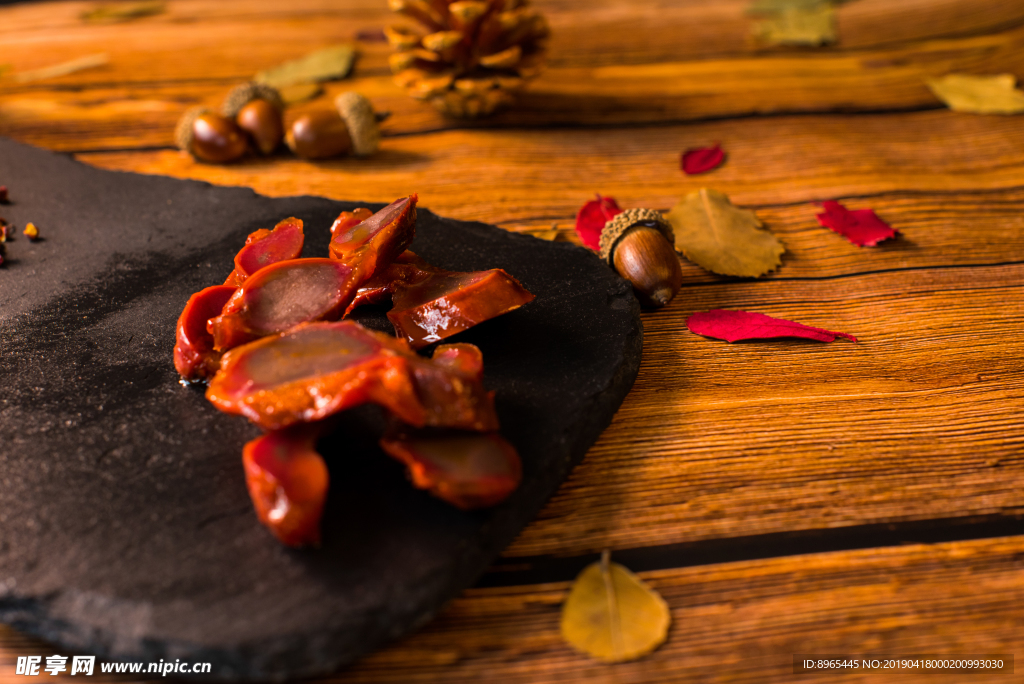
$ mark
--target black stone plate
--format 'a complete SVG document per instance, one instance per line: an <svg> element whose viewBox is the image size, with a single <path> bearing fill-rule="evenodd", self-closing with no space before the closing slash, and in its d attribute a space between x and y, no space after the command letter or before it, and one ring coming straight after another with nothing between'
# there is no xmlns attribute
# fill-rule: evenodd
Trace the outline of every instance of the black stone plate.
<svg viewBox="0 0 1024 684"><path fill-rule="evenodd" d="M65 647L128 661L212 661L214 677L277 680L328 673L430 619L444 602L469 586L542 506L603 430L635 380L643 340L638 305L628 285L584 248L509 233L487 225L443 219L421 208L413 249L435 265L459 271L504 267L537 296L534 302L454 338L482 347L487 387L495 390L503 434L517 447L524 461L524 482L508 502L485 512L463 513L408 485L402 466L383 455L375 444L382 418L373 406L353 411L321 449L329 463L331 482L320 550L290 551L258 524L249 504L240 461L241 446L259 432L245 420L220 413L205 401L201 389L181 386L171 363L175 320L191 293L223 280L247 234L293 214L306 222L306 256L326 255L330 224L338 213L363 204L312 197L267 198L246 189L94 169L57 154L0 139L0 184L9 185L13 203L0 213L19 227L0 275L0 620ZM26 221L36 222L44 239L33 244L19 234ZM379 310L363 317L367 325L388 328Z"/></svg>

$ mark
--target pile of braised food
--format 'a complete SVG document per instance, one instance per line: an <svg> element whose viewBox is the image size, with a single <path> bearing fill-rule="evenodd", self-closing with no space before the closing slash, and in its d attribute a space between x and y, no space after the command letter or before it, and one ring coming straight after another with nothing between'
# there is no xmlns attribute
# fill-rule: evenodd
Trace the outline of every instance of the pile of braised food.
<svg viewBox="0 0 1024 684"><path fill-rule="evenodd" d="M304 243L303 222L292 217L250 235L234 260L234 269L223 284L192 294L177 323L174 366L186 381L208 381L207 399L221 411L245 416L266 432L243 447L243 462L248 489L260 521L288 546L317 545L320 539L320 519L328 489L328 470L316 448L317 440L332 428L330 416L364 403L376 403L388 413L390 427L379 443L384 451L406 465L413 484L462 509L488 507L505 499L518 486L522 468L515 449L499 435L493 396L483 385L483 356L476 346L463 343L437 345L429 359L416 351L531 301L534 297L502 269L474 272L450 272L431 265L407 250L415 235L416 195L397 200L375 214L364 208L342 213L333 224L328 258L299 258ZM359 305L386 303L393 302L387 315L397 334L395 338L344 319Z"/></svg>

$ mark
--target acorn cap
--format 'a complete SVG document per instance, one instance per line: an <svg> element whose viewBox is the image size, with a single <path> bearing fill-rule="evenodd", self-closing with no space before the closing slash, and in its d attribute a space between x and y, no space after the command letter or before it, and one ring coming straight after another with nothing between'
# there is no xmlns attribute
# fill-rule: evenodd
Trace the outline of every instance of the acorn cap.
<svg viewBox="0 0 1024 684"><path fill-rule="evenodd" d="M222 105L221 110L223 115L233 119L243 107L254 99L261 99L267 101L279 112L283 112L285 108L283 100L278 90L268 85L255 82L249 82L236 87L229 92Z"/></svg>
<svg viewBox="0 0 1024 684"><path fill-rule="evenodd" d="M601 258L611 265L615 247L620 239L634 225L641 222L653 222L655 226L665 237L671 246L675 244L673 229L660 212L652 209L638 208L625 210L606 222L600 236L599 251Z"/></svg>
<svg viewBox="0 0 1024 684"><path fill-rule="evenodd" d="M209 108L198 106L189 109L182 115L177 124L175 130L175 142L178 148L192 153L193 131L193 124L198 117L202 115L210 112Z"/></svg>
<svg viewBox="0 0 1024 684"><path fill-rule="evenodd" d="M339 114L346 123L352 142L352 153L356 156L367 156L377 151L380 140L380 131L372 105L366 97L356 92L346 92L337 96L334 102Z"/></svg>

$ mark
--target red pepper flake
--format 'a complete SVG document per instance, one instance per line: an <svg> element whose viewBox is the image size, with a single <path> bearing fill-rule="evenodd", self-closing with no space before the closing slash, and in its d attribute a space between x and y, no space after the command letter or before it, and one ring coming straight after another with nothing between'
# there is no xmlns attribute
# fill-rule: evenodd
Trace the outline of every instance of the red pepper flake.
<svg viewBox="0 0 1024 684"><path fill-rule="evenodd" d="M820 225L824 226L845 237L852 243L859 246L874 246L879 242L894 237L897 233L891 226L878 217L872 209L849 210L839 202L830 200L822 203L822 208L826 211L816 215Z"/></svg>
<svg viewBox="0 0 1024 684"><path fill-rule="evenodd" d="M0 204L9 204L9 194L7 186L3 185L5 186L0 186Z"/></svg>
<svg viewBox="0 0 1024 684"><path fill-rule="evenodd" d="M623 211L618 205L614 198L596 194L596 199L588 202L577 212L575 229L583 244L595 250L599 249L599 241L601 233L607 221Z"/></svg>
<svg viewBox="0 0 1024 684"><path fill-rule="evenodd" d="M39 232L37 228L34 223L29 222L25 227L23 231L24 235L30 240L35 241L39 239Z"/></svg>
<svg viewBox="0 0 1024 684"><path fill-rule="evenodd" d="M707 148L694 148L686 150L681 156L681 168L687 175L691 175L705 173L714 169L721 165L724 161L725 155L719 144L717 144L713 147Z"/></svg>

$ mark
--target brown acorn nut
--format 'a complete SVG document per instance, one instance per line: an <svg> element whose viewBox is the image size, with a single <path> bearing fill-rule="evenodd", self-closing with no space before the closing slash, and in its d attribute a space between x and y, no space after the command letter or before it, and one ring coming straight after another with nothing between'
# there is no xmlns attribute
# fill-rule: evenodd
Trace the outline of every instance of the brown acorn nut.
<svg viewBox="0 0 1024 684"><path fill-rule="evenodd" d="M196 108L186 112L178 123L175 136L178 146L200 160L215 163L223 163L237 160L245 154L248 148L248 141L242 130L230 119L203 108Z"/></svg>
<svg viewBox="0 0 1024 684"><path fill-rule="evenodd" d="M631 209L619 214L606 223L600 239L601 256L611 264L620 275L631 282L641 304L647 307L660 307L668 304L680 289L683 276L679 258L673 247L674 239L671 227L658 212L648 209Z"/></svg>
<svg viewBox="0 0 1024 684"><path fill-rule="evenodd" d="M352 142L346 123L335 110L315 110L301 116L293 122L286 134L285 139L288 146L297 156L307 159L322 159L339 156L348 153L352 148Z"/></svg>
<svg viewBox="0 0 1024 684"><path fill-rule="evenodd" d="M304 115L293 123L286 135L286 142L296 155L309 159L322 159L350 153L356 156L366 156L374 153L379 148L380 136L378 121L380 116L374 113L372 106L368 99L358 93L347 92L339 95L335 100L335 111L317 110Z"/></svg>
<svg viewBox="0 0 1024 684"><path fill-rule="evenodd" d="M284 138L283 110L284 104L277 90L264 84L250 82L236 87L226 97L222 107L222 112L226 117L233 118L240 128L249 134L260 153L266 155L273 153L280 145Z"/></svg>

